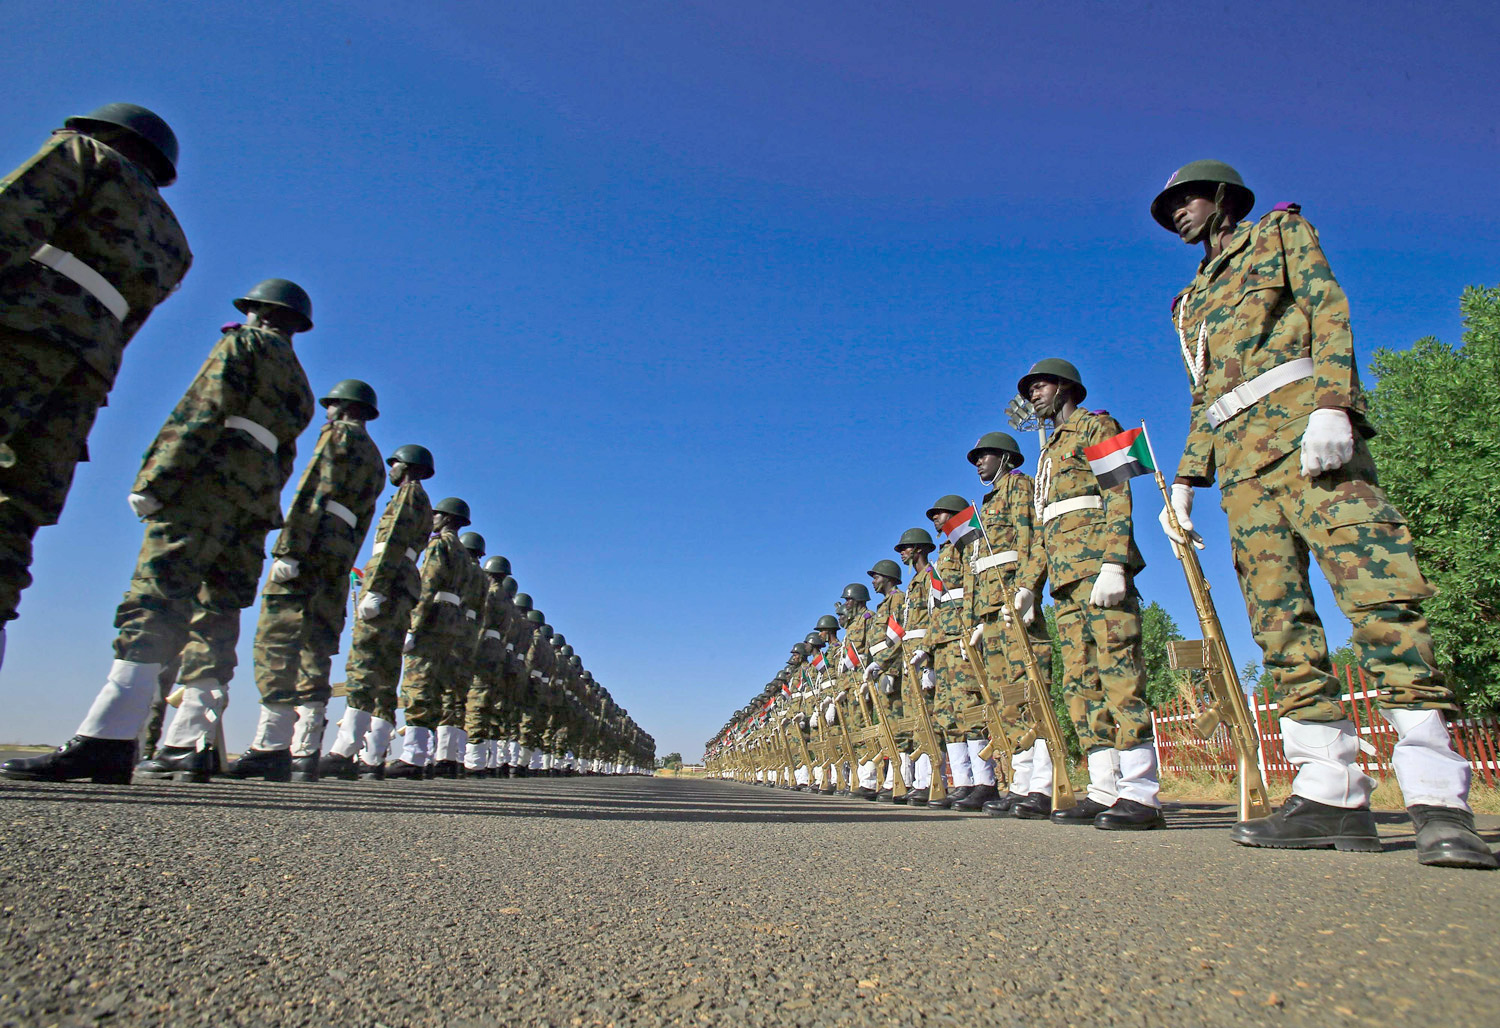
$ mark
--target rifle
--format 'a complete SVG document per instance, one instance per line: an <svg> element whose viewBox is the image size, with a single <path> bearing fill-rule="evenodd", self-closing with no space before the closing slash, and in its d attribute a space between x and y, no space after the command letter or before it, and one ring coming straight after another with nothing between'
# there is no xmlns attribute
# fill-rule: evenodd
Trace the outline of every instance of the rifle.
<svg viewBox="0 0 1500 1028"><path fill-rule="evenodd" d="M897 799L905 797L907 793L904 777L899 771L899 750L896 742L894 720L884 699L884 692L878 681L872 689L867 682L861 684L870 696L876 715L872 720L876 731L880 754L892 763L893 797Z"/></svg>
<svg viewBox="0 0 1500 1028"><path fill-rule="evenodd" d="M1174 670L1203 670L1215 702L1194 720L1199 736L1207 740L1222 723L1226 728L1237 755L1239 790L1239 816L1241 821L1269 816L1271 809L1259 761L1259 735L1239 679L1195 549L1178 521L1164 477L1158 467L1143 420L1142 428L1171 529L1186 541L1182 545L1172 542L1173 552L1181 562L1199 619L1203 639L1168 642L1169 667Z"/></svg>

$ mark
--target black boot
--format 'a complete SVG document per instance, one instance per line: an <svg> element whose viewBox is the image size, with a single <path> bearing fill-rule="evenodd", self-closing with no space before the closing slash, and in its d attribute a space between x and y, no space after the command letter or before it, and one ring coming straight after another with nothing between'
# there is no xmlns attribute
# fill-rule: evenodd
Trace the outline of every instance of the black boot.
<svg viewBox="0 0 1500 1028"><path fill-rule="evenodd" d="M1011 816L1015 806L1028 797L1012 792L1008 792L984 803L981 810L988 815L998 817Z"/></svg>
<svg viewBox="0 0 1500 1028"><path fill-rule="evenodd" d="M930 788L924 788L922 789L914 789L908 793L903 802L910 806L917 807L926 807L930 800Z"/></svg>
<svg viewBox="0 0 1500 1028"><path fill-rule="evenodd" d="M40 756L12 759L0 764L0 776L18 780L58 782L86 778L97 784L130 784L137 753L136 739L112 740L79 735L74 737L50 753Z"/></svg>
<svg viewBox="0 0 1500 1028"><path fill-rule="evenodd" d="M877 794L877 802L893 802L893 791L890 789L881 789Z"/></svg>
<svg viewBox="0 0 1500 1028"><path fill-rule="evenodd" d="M459 761L451 760L442 760L434 762L432 777L454 779L458 779L462 773L462 765Z"/></svg>
<svg viewBox="0 0 1500 1028"><path fill-rule="evenodd" d="M497 777L506 778L512 778L513 766L507 763L501 765L496 769L497 773Z"/></svg>
<svg viewBox="0 0 1500 1028"><path fill-rule="evenodd" d="M148 780L171 780L180 782L205 783L209 781L215 762L214 750L205 749L159 746L154 756L149 760L139 763L134 770L136 775Z"/></svg>
<svg viewBox="0 0 1500 1028"><path fill-rule="evenodd" d="M1110 808L1094 817L1094 827L1104 830L1147 830L1165 828L1166 824L1162 811L1158 808L1126 798L1120 798Z"/></svg>
<svg viewBox="0 0 1500 1028"><path fill-rule="evenodd" d="M519 778L532 777L531 769L525 765L514 765L512 772L512 777Z"/></svg>
<svg viewBox="0 0 1500 1028"><path fill-rule="evenodd" d="M266 751L250 749L244 752L233 763L227 771L228 776L239 779L260 778L270 782L291 782L292 762L291 750L278 750Z"/></svg>
<svg viewBox="0 0 1500 1028"><path fill-rule="evenodd" d="M317 769L318 778L327 778L341 780L356 780L359 776L360 771L356 766L355 758L343 756L334 753L330 753L320 758Z"/></svg>
<svg viewBox="0 0 1500 1028"><path fill-rule="evenodd" d="M1039 792L1031 792L1013 804L1009 812L1012 817L1019 819L1028 819L1035 820L1048 819L1052 812L1052 798L1046 794Z"/></svg>
<svg viewBox="0 0 1500 1028"><path fill-rule="evenodd" d="M424 768L399 759L386 764L384 770L384 779L389 780L401 779L406 780L424 780L427 776Z"/></svg>
<svg viewBox="0 0 1500 1028"><path fill-rule="evenodd" d="M1475 832L1473 814L1467 811L1430 805L1413 805L1407 809L1417 830L1416 847L1419 863L1427 865L1481 869L1496 869L1497 859L1487 845Z"/></svg>
<svg viewBox="0 0 1500 1028"><path fill-rule="evenodd" d="M873 802L879 799L880 793L876 790L860 786L855 794L860 798Z"/></svg>
<svg viewBox="0 0 1500 1028"><path fill-rule="evenodd" d="M1382 849L1373 815L1368 807L1350 809L1327 805L1293 794L1278 811L1264 818L1237 823L1231 830L1231 840L1243 846L1300 849L1319 849L1334 848L1342 851L1378 852Z"/></svg>
<svg viewBox="0 0 1500 1028"><path fill-rule="evenodd" d="M998 789L993 785L976 785L961 799L952 804L952 809L969 812L976 812L982 810L985 803L995 799L998 795Z"/></svg>
<svg viewBox="0 0 1500 1028"><path fill-rule="evenodd" d="M362 759L357 762L358 776L359 781L384 781L386 777L386 765L382 764L365 764Z"/></svg>
<svg viewBox="0 0 1500 1028"><path fill-rule="evenodd" d="M834 795L837 791L834 785L830 782L817 791L822 795Z"/></svg>
<svg viewBox="0 0 1500 1028"><path fill-rule="evenodd" d="M291 782L318 782L320 775L320 757L316 754L305 756L296 756L292 758L291 769Z"/></svg>
<svg viewBox="0 0 1500 1028"><path fill-rule="evenodd" d="M1077 799L1073 807L1063 810L1053 810L1049 819L1055 824L1092 826L1095 818L1101 813L1110 808L1086 796ZM1026 807L1030 800L1028 796L1028 801L1018 806L1016 816L1021 817L1019 810Z"/></svg>

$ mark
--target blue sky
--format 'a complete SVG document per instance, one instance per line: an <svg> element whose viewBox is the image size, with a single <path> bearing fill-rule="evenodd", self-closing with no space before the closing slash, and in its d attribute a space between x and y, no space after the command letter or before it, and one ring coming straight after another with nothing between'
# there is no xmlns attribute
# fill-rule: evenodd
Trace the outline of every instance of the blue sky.
<svg viewBox="0 0 1500 1028"><path fill-rule="evenodd" d="M1500 281L1500 216L1487 196L1500 156L1492 99L1500 92L1500 9L1490 4L1156 5L550 2L543 4L231 3L15 3L0 45L11 93L0 115L0 164L20 164L66 116L117 98L147 104L169 119L183 144L179 182L166 191L197 256L186 282L136 336L59 526L44 530L0 682L12 711L4 740L58 741L70 734L109 667L112 615L134 563L141 532L123 501L143 451L233 310L228 301L263 276L293 277L313 294L318 327L297 344L315 390L352 375L376 385L384 413L371 430L382 450L420 441L437 454L432 494L467 498L481 530L592 670L660 745L688 756L781 665L789 645L944 492L979 492L963 454L981 432L1000 427L1018 376L1043 355L1071 358L1088 378L1091 405L1148 425L1168 467L1185 437L1186 381L1165 311L1197 257L1150 221L1148 201L1177 165L1211 155L1237 165L1261 202L1300 201L1351 298L1359 357L1431 334L1457 342L1462 286ZM1182 576L1159 534L1150 480L1136 480L1143 594L1193 624ZM1255 657L1213 494L1199 495L1206 562L1237 659ZM255 609L246 613L228 723L233 748L248 742L257 697L249 664ZM1335 642L1348 634L1324 588L1320 596Z"/></svg>

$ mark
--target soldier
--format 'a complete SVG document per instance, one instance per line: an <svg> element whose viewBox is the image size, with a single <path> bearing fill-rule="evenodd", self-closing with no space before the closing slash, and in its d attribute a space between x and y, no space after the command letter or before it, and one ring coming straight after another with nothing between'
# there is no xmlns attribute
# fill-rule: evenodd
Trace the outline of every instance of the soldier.
<svg viewBox="0 0 1500 1028"><path fill-rule="evenodd" d="M176 289L193 259L182 229L158 191L175 181L178 143L170 127L153 112L132 104L112 103L85 115L68 118L36 155L0 181L0 658L3 662L6 623L16 618L20 594L31 582L32 542L39 527L57 523L78 461L87 459L86 441L97 411L111 390L127 344L156 306Z"/></svg>
<svg viewBox="0 0 1500 1028"><path fill-rule="evenodd" d="M532 599L528 594L522 593L516 597L517 606L524 611L525 634L518 644L517 654L519 658L518 686L516 690L518 714L515 724L516 744L513 757L513 777L527 777L531 775L531 764L536 744L537 721L540 716L538 682L542 675L540 668L533 668L532 659L537 652L538 637L545 626L545 615L534 608ZM546 631L550 638L550 627Z"/></svg>
<svg viewBox="0 0 1500 1028"><path fill-rule="evenodd" d="M411 612L421 589L416 560L432 529L432 509L422 482L436 473L432 454L423 446L408 444L397 448L387 459L389 482L397 488L377 524L371 557L364 568L346 671L347 708L334 743L319 763L319 776L344 779L383 780L386 752L393 730L403 647ZM356 753L364 752L356 767Z"/></svg>
<svg viewBox="0 0 1500 1028"><path fill-rule="evenodd" d="M1193 281L1175 297L1172 314L1191 384L1190 430L1170 497L1183 532L1191 533L1193 489L1219 481L1237 570L1254 634L1275 684L1286 758L1298 769L1288 803L1270 817L1236 825L1231 837L1241 845L1379 851L1380 845L1368 801L1374 782L1357 767L1358 735L1343 711L1309 584L1308 553L1316 557L1353 627L1352 642L1379 692L1381 711L1399 735L1391 760L1417 831L1417 859L1425 864L1493 869L1496 859L1475 832L1467 799L1471 767L1451 747L1442 712L1457 709L1435 661L1421 601L1434 592L1416 564L1412 536L1380 486L1366 440L1375 433L1366 420L1345 297L1322 252L1317 233L1293 205L1280 205L1256 222L1241 221L1254 207L1254 196L1234 169L1218 161L1196 161L1178 170L1151 204L1154 219L1189 245L1202 245L1205 253Z"/></svg>
<svg viewBox="0 0 1500 1028"><path fill-rule="evenodd" d="M493 556L484 561L485 595L478 625L471 684L468 694L464 727L468 737L463 761L466 775L492 777L496 767L495 750L497 746L498 714L504 687L505 635L509 620L514 616L514 608L503 584L510 570L509 561L502 556Z"/></svg>
<svg viewBox="0 0 1500 1028"><path fill-rule="evenodd" d="M838 665L841 671L840 691L849 701L845 709L854 715L848 727L851 733L865 729L870 724L859 698L864 670L868 665L870 644L884 637L884 628L875 626L873 613L866 608L870 598L869 589L861 583L851 583L843 589L839 618L845 630L844 645ZM858 782L856 796L871 801L878 801L880 792L876 763L864 760L855 770Z"/></svg>
<svg viewBox="0 0 1500 1028"><path fill-rule="evenodd" d="M457 497L446 497L433 505L432 534L422 559L420 595L414 607L403 646L405 657L401 686L406 716L404 755L386 766L386 778L421 779L428 776L425 770L432 758L434 735L443 715L446 692L464 662L462 652L471 630L463 609L463 597L467 594L472 560L459 541L457 530L470 524L469 505Z"/></svg>
<svg viewBox="0 0 1500 1028"><path fill-rule="evenodd" d="M240 611L252 603L264 559L265 533L281 524L279 494L293 467L296 438L312 419L313 395L292 347L292 335L312 328L311 301L299 285L270 278L233 302L247 317L245 325L229 325L148 450L128 500L133 511L146 522L146 533L130 587L116 613L115 658L105 683L74 738L50 755L5 763L0 769L9 776L50 781L89 777L97 782L128 783L137 743L164 665L180 653L183 700L154 756L137 770L144 776L202 782L211 774L211 745L236 661Z"/></svg>
<svg viewBox="0 0 1500 1028"><path fill-rule="evenodd" d="M928 572L930 554L937 549L931 536L925 529L913 528L903 533L895 547L903 563L912 568L912 576L903 602L900 620L905 630L901 646L902 659L912 670L911 679L916 677L921 694L912 691L907 694L911 703L927 703L930 715L931 700L936 690L936 677L930 665L927 637L931 626L934 602L931 576ZM907 797L908 805L926 805L929 801L933 774L943 774L942 767L933 768L931 756L925 752L915 761L912 784L915 791Z"/></svg>
<svg viewBox="0 0 1500 1028"><path fill-rule="evenodd" d="M982 530L971 564L974 594L972 601L989 681L1009 725L1016 726L1017 738L994 741L996 747L1006 745L1012 753L1012 789L1004 798L997 795L992 776L987 798L978 800L980 789L955 806L964 809L982 809L990 815L1003 816L1035 790L1044 798L1032 802L1035 809L1050 808L1052 763L1045 741L1039 738L1022 748L1018 720L1027 701L1027 673L1021 645L1012 638L1011 615L1005 607L1004 592L1011 592L1043 677L1051 679L1051 641L1034 592L1016 581L1023 566L1038 567L1043 561L1039 534L1035 530L1034 485L1031 478L1019 470L1025 459L1014 436L998 431L984 434L967 455L981 481L990 487L977 507ZM978 762L979 747L970 739L971 759Z"/></svg>
<svg viewBox="0 0 1500 1028"><path fill-rule="evenodd" d="M486 577L480 568L487 549L484 538L480 533L471 531L458 536L462 551L469 559L461 595L461 608L465 624L460 643L453 655L450 673L442 682L442 708L437 731L433 772L435 777L458 778L462 776L467 745L467 698L473 675L474 661L479 634L479 618L486 598Z"/></svg>
<svg viewBox="0 0 1500 1028"><path fill-rule="evenodd" d="M905 593L899 588L902 580L901 567L894 561L882 558L867 572L875 590L882 598L867 630L869 662L864 671L865 682L883 691L885 707L893 720L899 722L905 714L901 691L903 662L901 657ZM910 751L912 740L909 733L899 731L893 726L897 744L901 749L888 763L885 783L879 794L880 800L893 800L895 776L900 771L904 787L912 787L914 778L913 756ZM904 794L899 802L908 802Z"/></svg>
<svg viewBox="0 0 1500 1028"><path fill-rule="evenodd" d="M553 632L540 611L532 611L535 617L530 619L537 623L525 660L528 684L529 717L523 718L522 733L522 750L527 756L528 773L550 772L552 765L551 755L546 752L545 744L551 704L550 693L552 677L556 669L556 654L553 642Z"/></svg>
<svg viewBox="0 0 1500 1028"><path fill-rule="evenodd" d="M840 626L839 617L826 614L819 617L814 629L826 649L814 666L818 698L816 710L824 730L836 739L841 739L834 699L838 688L839 644L838 633ZM836 756L824 792L830 794L837 792L848 797L852 791L849 779L856 769L846 766L845 759Z"/></svg>
<svg viewBox="0 0 1500 1028"><path fill-rule="evenodd" d="M352 379L339 382L321 400L328 418L295 493L272 553L274 561L262 595L262 609L254 646L256 681L262 695L259 722L251 746L229 770L233 777L261 777L273 781L317 781L325 707L331 695L330 668L343 628L350 570L367 534L383 484L381 454L367 433L365 423L378 417L376 394L367 383Z"/></svg>
<svg viewBox="0 0 1500 1028"><path fill-rule="evenodd" d="M965 638L971 631L968 622L969 599L967 589L969 554L979 545L975 533L944 540L937 550L937 560L928 568L929 590L934 605L927 641L929 651L926 662L933 672L934 683L932 708L935 728L944 732L948 762L955 787L942 799L929 799L929 808L949 809L983 784L983 766L978 769L981 778L976 781L969 736L978 734L966 727L962 713L969 706L974 684L973 674L964 655ZM951 493L938 499L926 512L930 520L938 530L970 505L963 497Z"/></svg>
<svg viewBox="0 0 1500 1028"><path fill-rule="evenodd" d="M1048 359L1036 363L1016 387L1055 428L1042 451L1036 480L1034 508L1041 523L1042 554L1018 572L1016 581L1030 593L1016 596L1025 609L1049 577L1065 659L1065 690L1069 713L1088 762L1090 781L1087 797L1070 809L1050 813L1057 824L1091 824L1105 830L1140 830L1164 827L1159 798L1158 767L1150 709L1146 701L1139 598L1133 579L1145 565L1133 538L1129 481L1104 488L1092 470L1083 449L1121 434L1120 424L1106 413L1086 411L1078 406L1087 395L1076 368L1066 360ZM1016 807L1017 817L1038 817L1045 814L1034 793Z"/></svg>
<svg viewBox="0 0 1500 1028"><path fill-rule="evenodd" d="M523 770L527 762L520 759L522 718L529 707L528 679L525 658L535 626L528 618L532 610L532 599L528 594L516 592L517 586L514 578L507 577L506 590L511 593L516 615L508 625L505 642L506 652L505 675L507 704L503 710L502 751L499 771L502 777L524 777Z"/></svg>

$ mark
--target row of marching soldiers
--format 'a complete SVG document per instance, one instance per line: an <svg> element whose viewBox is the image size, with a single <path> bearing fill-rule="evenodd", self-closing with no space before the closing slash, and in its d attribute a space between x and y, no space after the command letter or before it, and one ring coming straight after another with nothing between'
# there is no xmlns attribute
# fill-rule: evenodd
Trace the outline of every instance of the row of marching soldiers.
<svg viewBox="0 0 1500 1028"><path fill-rule="evenodd" d="M518 587L506 557L486 557L483 537L470 531L470 506L456 496L430 503L423 482L435 473L433 455L422 445L401 445L384 459L366 429L380 414L375 389L349 378L316 398L294 350L293 338L314 328L312 298L296 282L272 277L232 301L245 320L224 325L206 360L150 445L127 499L145 532L134 574L115 616L114 658L75 736L50 754L6 761L0 774L12 779L128 783L133 777L203 782L216 773L278 781L627 772L654 767L653 745ZM192 259L183 231L158 191L176 178L177 138L156 114L133 104L111 104L67 121L34 157L0 182L0 609L0 649L30 576L32 541L39 527L57 522L94 419L114 380L128 340L185 276ZM262 698L254 738L234 764L225 766L222 727L243 611L260 593L261 609L254 644L254 677ZM344 713L328 753L323 752L332 663L344 627L352 569L373 523L375 544L359 580ZM294 468L297 440L313 419L316 402L327 416L285 515L279 497ZM176 711L148 759L136 765L142 741L154 744L160 723L150 713L168 695ZM399 752L393 742L399 693L407 721ZM396 489L376 523L376 509L387 480ZM279 528L263 588L266 537Z"/></svg>

